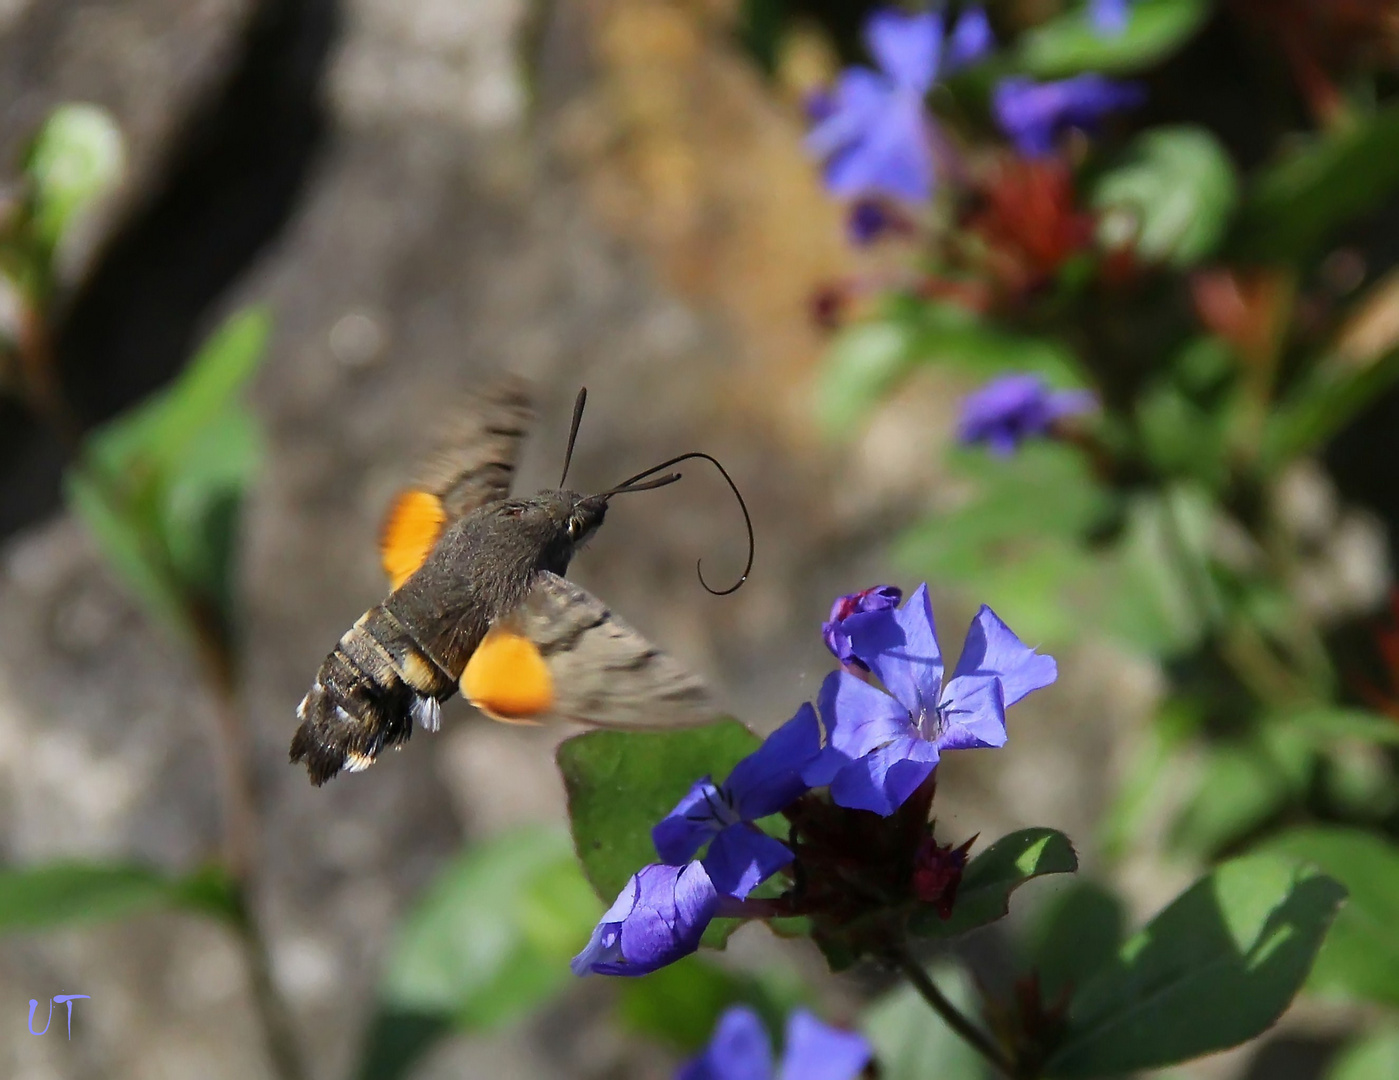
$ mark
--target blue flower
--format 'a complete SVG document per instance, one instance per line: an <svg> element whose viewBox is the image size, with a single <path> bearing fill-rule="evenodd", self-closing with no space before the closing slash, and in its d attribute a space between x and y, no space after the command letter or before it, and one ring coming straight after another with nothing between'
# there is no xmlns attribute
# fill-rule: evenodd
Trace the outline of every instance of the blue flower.
<svg viewBox="0 0 1399 1080"><path fill-rule="evenodd" d="M884 684L884 692L844 670L830 674L820 690L818 705L829 745L803 774L812 787L829 784L832 799L837 805L889 815L901 805L933 771L943 750L1002 746L1006 740L1005 709L1034 690L1052 684L1057 677L1056 661L1029 648L985 605L974 618L952 677L943 684L944 668L926 585L921 585L902 608L854 615L845 624L854 652Z"/></svg>
<svg viewBox="0 0 1399 1080"><path fill-rule="evenodd" d="M823 637L828 648L843 665L853 665L861 670L868 670L864 663L854 656L848 634L844 629L844 621L854 615L870 611L883 610L896 607L902 597L902 590L894 586L879 586L839 597L832 606L829 618L822 626Z"/></svg>
<svg viewBox="0 0 1399 1080"><path fill-rule="evenodd" d="M991 25L984 8L978 6L966 10L955 25L948 43L944 69L949 73L954 73L979 61L993 50L995 43Z"/></svg>
<svg viewBox="0 0 1399 1080"><path fill-rule="evenodd" d="M1025 438L1047 434L1059 418L1091 410L1096 400L1091 391L1081 390L1052 391L1037 374L1013 374L999 377L965 398L962 405L958 431L958 439L966 444L986 443L995 454L1009 455Z"/></svg>
<svg viewBox="0 0 1399 1080"><path fill-rule="evenodd" d="M738 763L721 786L708 777L699 780L666 817L653 829L652 836L658 854L667 864L680 865L693 858L704 844L710 844L702 864L718 893L742 899L761 882L792 861L792 851L757 828L752 822L783 810L810 788L800 774L820 753L820 726L811 704L803 704L794 717L766 739L760 748Z"/></svg>
<svg viewBox="0 0 1399 1080"><path fill-rule="evenodd" d="M993 110L1000 126L1025 157L1042 157L1053 153L1059 137L1067 130L1075 128L1092 131L1108 113L1137 106L1145 100L1145 90L1139 84L1116 82L1094 72L1059 81L1039 83L1025 77L1011 77L1001 80L993 95Z"/></svg>
<svg viewBox="0 0 1399 1080"><path fill-rule="evenodd" d="M1131 0L1089 0L1089 19L1092 26L1100 35L1115 36L1124 32L1128 24L1130 15Z"/></svg>
<svg viewBox="0 0 1399 1080"><path fill-rule="evenodd" d="M831 94L821 96L810 108L816 124L805 140L809 151L825 162L824 177L828 189L835 195L850 198L881 195L921 202L930 196L934 182L934 158L929 116L923 102L944 64L944 22L940 15L929 13L907 15L891 10L875 11L866 24L865 39L879 70L857 65L843 72ZM979 58L990 47L990 31L984 12L974 8L960 19L947 49L946 65L949 70Z"/></svg>
<svg viewBox="0 0 1399 1080"><path fill-rule="evenodd" d="M580 976L592 973L628 976L645 975L696 951L704 931L718 909L719 895L700 862L680 867L651 864L632 876L610 909L601 918L585 948L570 962L573 973Z"/></svg>
<svg viewBox="0 0 1399 1080"><path fill-rule="evenodd" d="M736 1006L726 1011L720 1018L711 1041L703 1053L682 1067L675 1080L856 1080L873 1056L871 1046L861 1035L825 1025L804 1009L793 1012L787 1023L784 1054L775 1075L771 1042L757 1014L747 1006Z"/></svg>

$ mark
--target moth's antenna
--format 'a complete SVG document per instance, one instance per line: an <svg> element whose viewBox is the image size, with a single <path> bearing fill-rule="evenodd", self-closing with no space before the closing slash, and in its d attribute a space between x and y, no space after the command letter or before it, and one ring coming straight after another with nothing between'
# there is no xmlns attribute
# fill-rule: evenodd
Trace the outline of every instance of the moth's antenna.
<svg viewBox="0 0 1399 1080"><path fill-rule="evenodd" d="M717 590L710 587L703 577L701 566L701 560L697 560L697 574L703 587L713 595L719 596L731 594L744 584L752 568L755 554L755 537L750 514L743 498L735 483L719 461L707 453L699 452L690 452L679 455L639 473L615 486L608 494L647 489L653 486L665 486L661 483L644 485L637 483L680 462L692 459L703 459L713 464L727 483L738 502L744 517L749 546L749 550L745 568L738 580L727 589ZM671 474L664 478L665 485L679 479L679 474Z"/></svg>
<svg viewBox="0 0 1399 1080"><path fill-rule="evenodd" d="M558 487L562 488L568 474L575 443L585 406L587 395L586 387L581 387L575 402L562 475Z"/></svg>
<svg viewBox="0 0 1399 1080"><path fill-rule="evenodd" d="M615 495L643 491L652 490L669 485L681 479L682 474L676 473L671 473L664 476L641 483L624 484L597 494L596 498L609 498Z"/></svg>

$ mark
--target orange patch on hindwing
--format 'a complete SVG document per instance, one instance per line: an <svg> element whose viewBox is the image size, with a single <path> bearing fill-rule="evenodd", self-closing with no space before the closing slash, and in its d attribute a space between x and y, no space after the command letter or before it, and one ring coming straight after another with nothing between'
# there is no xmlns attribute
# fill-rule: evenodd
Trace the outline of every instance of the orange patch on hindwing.
<svg viewBox="0 0 1399 1080"><path fill-rule="evenodd" d="M554 703L553 678L543 657L536 646L526 638L507 630L496 628L488 632L468 662L460 680L460 692L473 705L494 719L510 722L530 721L549 711Z"/></svg>
<svg viewBox="0 0 1399 1080"><path fill-rule="evenodd" d="M381 537L381 555L384 568L395 590L423 564L443 532L446 516L441 500L431 493L418 490L407 490L396 499L386 518Z"/></svg>

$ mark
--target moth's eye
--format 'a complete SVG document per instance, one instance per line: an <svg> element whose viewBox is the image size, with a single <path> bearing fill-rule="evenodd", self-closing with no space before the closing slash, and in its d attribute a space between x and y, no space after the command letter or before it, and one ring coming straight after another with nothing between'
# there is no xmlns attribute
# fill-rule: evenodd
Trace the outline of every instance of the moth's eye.
<svg viewBox="0 0 1399 1080"><path fill-rule="evenodd" d="M581 530L581 524L577 518L570 518L567 527L568 536L572 540L576 540Z"/></svg>

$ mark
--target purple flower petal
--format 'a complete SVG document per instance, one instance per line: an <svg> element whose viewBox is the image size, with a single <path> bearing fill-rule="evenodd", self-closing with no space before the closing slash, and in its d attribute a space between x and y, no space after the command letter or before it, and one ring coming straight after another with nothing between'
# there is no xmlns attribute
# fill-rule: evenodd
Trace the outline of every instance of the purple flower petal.
<svg viewBox="0 0 1399 1080"><path fill-rule="evenodd" d="M1127 29L1130 13L1130 0L1089 0L1089 19L1094 29L1104 36L1118 36Z"/></svg>
<svg viewBox="0 0 1399 1080"><path fill-rule="evenodd" d="M771 1042L757 1014L747 1006L736 1006L727 1010L721 1017L709 1044L701 1055L684 1065L677 1074L676 1080L770 1080L772 1073L772 1051Z"/></svg>
<svg viewBox="0 0 1399 1080"><path fill-rule="evenodd" d="M1057 664L1053 657L1039 654L1024 644L990 608L983 605L970 626L964 646L954 672L955 676L989 675L996 677L1002 682L1005 706L1013 705L1032 691L1052 684L1057 679Z"/></svg>
<svg viewBox="0 0 1399 1080"><path fill-rule="evenodd" d="M995 41L989 19L984 8L978 6L964 11L956 23L948 44L945 67L949 73L968 67L985 57L994 47Z"/></svg>
<svg viewBox="0 0 1399 1080"><path fill-rule="evenodd" d="M697 781L671 812L651 830L653 843L662 862L678 867L688 862L703 845L724 828L741 820L725 793L708 777Z"/></svg>
<svg viewBox="0 0 1399 1080"><path fill-rule="evenodd" d="M786 1027L785 1046L778 1080L856 1080L873 1057L872 1047L862 1035L825 1025L805 1009L792 1012Z"/></svg>
<svg viewBox="0 0 1399 1080"><path fill-rule="evenodd" d="M823 637L829 649L843 665L853 663L864 669L869 670L853 655L848 634L844 626L845 621L854 615L897 607L903 593L897 586L886 586L874 587L838 597L832 606L829 618L823 625Z"/></svg>
<svg viewBox="0 0 1399 1080"><path fill-rule="evenodd" d="M989 747L1001 747L1007 740L1004 693L1001 681L993 676L965 675L952 678L945 689L937 721L937 730L931 741L941 750Z"/></svg>
<svg viewBox="0 0 1399 1080"><path fill-rule="evenodd" d="M897 700L842 669L826 676L818 695L818 704L827 734L828 748L848 760L854 760L889 742L915 735L916 729L907 709ZM806 780L816 786L818 782L813 779L813 770L822 775L831 768L829 760L824 754L822 759L804 771Z"/></svg>
<svg viewBox="0 0 1399 1080"><path fill-rule="evenodd" d="M894 89L886 78L867 68L851 67L840 76L833 91L822 103L824 115L803 140L807 150L816 157L827 158L860 139L867 128L877 119Z"/></svg>
<svg viewBox="0 0 1399 1080"><path fill-rule="evenodd" d="M810 787L802 778L802 770L815 760L821 752L821 728L815 711L809 703L804 703L793 717L770 735L758 749L736 765L723 786L737 813L737 819L750 822L785 809Z"/></svg>
<svg viewBox="0 0 1399 1080"><path fill-rule="evenodd" d="M931 711L937 703L943 671L943 662L937 638L927 586L923 583L900 608L851 617L846 623L854 654L870 668L894 697L916 718Z"/></svg>
<svg viewBox="0 0 1399 1080"><path fill-rule="evenodd" d="M1093 410L1097 404L1097 396L1091 390L1065 390L1050 392L1045 403L1045 412L1051 422L1065 416L1074 415Z"/></svg>
<svg viewBox="0 0 1399 1080"><path fill-rule="evenodd" d="M716 890L721 894L743 900L756 886L793 861L794 855L785 845L751 825L741 824L728 827L714 839L703 861L705 869Z"/></svg>
<svg viewBox="0 0 1399 1080"><path fill-rule="evenodd" d="M570 964L577 975L592 973L631 976L646 974L695 951L719 904L719 895L700 862L681 867L652 864L633 875L595 929L589 943Z"/></svg>
<svg viewBox="0 0 1399 1080"><path fill-rule="evenodd" d="M1145 99L1145 90L1139 84L1116 82L1096 73L1087 73L1068 79L1043 83L1019 76L1002 79L993 93L993 110L1000 126L1026 157L1042 157L1053 153L1059 136L1070 128L1092 130L1109 113L1136 106Z"/></svg>
<svg viewBox="0 0 1399 1080"><path fill-rule="evenodd" d="M942 17L931 13L908 15L895 10L885 9L873 13L866 23L865 38L871 54L886 74L903 89L912 91L920 97L930 89L937 75L940 64L944 30Z"/></svg>
<svg viewBox="0 0 1399 1080"><path fill-rule="evenodd" d="M1092 409L1096 400L1090 391L1051 391L1040 375L1019 373L998 377L966 397L962 403L958 434L959 440L968 444L987 443L994 452L1003 455L1013 452L1025 438L1047 434L1056 420L1066 415Z"/></svg>
<svg viewBox="0 0 1399 1080"><path fill-rule="evenodd" d="M908 799L934 769L939 757L938 749L918 736L907 736L880 747L851 762L840 770L830 785L830 794L833 802L847 808L868 810L884 816L891 814Z"/></svg>
<svg viewBox="0 0 1399 1080"><path fill-rule="evenodd" d="M921 98L903 90L895 90L888 95L877 117L870 122L859 139L838 151L828 159L825 171L826 186L832 194L841 197L882 194L912 201L925 201L931 196L934 180L934 162L927 117Z"/></svg>

